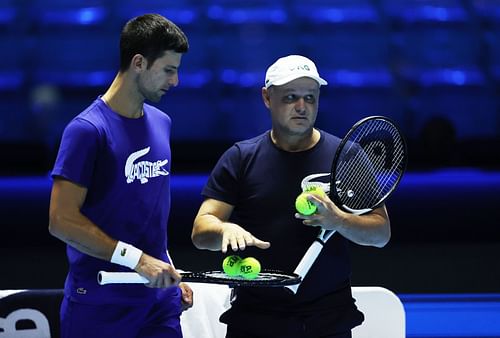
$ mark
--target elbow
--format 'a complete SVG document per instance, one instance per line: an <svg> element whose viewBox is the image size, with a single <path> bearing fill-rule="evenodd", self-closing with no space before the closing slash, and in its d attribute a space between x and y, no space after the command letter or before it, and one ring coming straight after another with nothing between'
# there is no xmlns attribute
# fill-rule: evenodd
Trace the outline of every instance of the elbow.
<svg viewBox="0 0 500 338"><path fill-rule="evenodd" d="M191 237L192 242L195 247L202 250L205 249L211 250L212 248L210 244L211 244L209 238L201 233L196 231L194 228Z"/></svg>
<svg viewBox="0 0 500 338"><path fill-rule="evenodd" d="M194 246L198 249L203 249L202 245L198 237L195 233L194 230L191 235L191 240Z"/></svg>
<svg viewBox="0 0 500 338"><path fill-rule="evenodd" d="M202 249L209 250L213 251L220 250L220 242L221 240L218 234L209 229L201 223L197 223L195 219L191 235L191 239L194 246L198 249Z"/></svg>
<svg viewBox="0 0 500 338"><path fill-rule="evenodd" d="M206 249L206 246L200 241L195 238L192 238L192 242L196 249Z"/></svg>
<svg viewBox="0 0 500 338"><path fill-rule="evenodd" d="M209 249L210 251L211 247L208 241L203 239L203 236L195 235L197 234L192 234L191 239L194 246L198 249Z"/></svg>
<svg viewBox="0 0 500 338"><path fill-rule="evenodd" d="M382 248L386 246L389 243L390 239L390 235L387 237L381 238L378 242L373 245L378 248Z"/></svg>
<svg viewBox="0 0 500 338"><path fill-rule="evenodd" d="M375 247L382 248L386 246L389 242L391 237L391 233L390 226L387 226L381 233L377 242L375 243L374 244Z"/></svg>
<svg viewBox="0 0 500 338"><path fill-rule="evenodd" d="M63 217L59 212L52 210L51 210L49 214L49 221L48 230L51 235L57 238L61 238L62 233L62 229Z"/></svg>
<svg viewBox="0 0 500 338"><path fill-rule="evenodd" d="M193 225L193 227L191 235L191 240L194 246L198 249L204 249L203 242L199 233L198 228L196 224L196 219L195 222Z"/></svg>

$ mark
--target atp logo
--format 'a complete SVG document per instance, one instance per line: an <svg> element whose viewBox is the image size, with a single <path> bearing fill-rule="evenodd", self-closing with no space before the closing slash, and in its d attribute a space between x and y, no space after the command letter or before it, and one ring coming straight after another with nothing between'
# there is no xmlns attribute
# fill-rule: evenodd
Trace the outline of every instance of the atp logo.
<svg viewBox="0 0 500 338"><path fill-rule="evenodd" d="M140 184L144 184L148 182L150 178L169 175L169 172L163 167L168 163L168 159L162 160L158 160L155 162L146 161L142 161L136 162L136 161L150 152L150 146L129 155L126 162L124 170L125 177L128 184L133 183L136 179L140 180Z"/></svg>
<svg viewBox="0 0 500 338"><path fill-rule="evenodd" d="M296 71L294 70L301 71L305 71L309 72L310 70L309 66L306 64L302 65L299 65L292 67L289 68L290 71Z"/></svg>

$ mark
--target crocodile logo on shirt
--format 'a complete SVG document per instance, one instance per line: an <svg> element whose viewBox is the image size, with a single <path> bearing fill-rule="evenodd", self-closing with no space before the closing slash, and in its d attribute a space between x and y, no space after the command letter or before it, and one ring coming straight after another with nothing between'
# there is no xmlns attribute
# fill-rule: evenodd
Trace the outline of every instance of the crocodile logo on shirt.
<svg viewBox="0 0 500 338"><path fill-rule="evenodd" d="M129 155L125 165L125 175L128 185L138 179L142 185L148 182L150 178L169 175L169 172L163 167L168 163L168 159L162 160L158 160L154 162L146 161L137 161L142 157L146 155L150 150L150 146Z"/></svg>

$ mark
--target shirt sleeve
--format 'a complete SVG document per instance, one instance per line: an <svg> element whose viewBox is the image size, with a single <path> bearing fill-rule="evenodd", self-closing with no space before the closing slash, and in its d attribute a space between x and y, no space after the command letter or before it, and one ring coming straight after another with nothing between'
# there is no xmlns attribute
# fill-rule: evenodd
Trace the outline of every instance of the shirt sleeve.
<svg viewBox="0 0 500 338"><path fill-rule="evenodd" d="M64 130L57 157L51 175L53 178L58 177L62 177L73 182L85 187L89 187L91 180L97 155L99 137L97 128L87 121L82 119L73 119Z"/></svg>
<svg viewBox="0 0 500 338"><path fill-rule="evenodd" d="M238 198L241 156L240 149L234 145L226 151L221 157L212 171L205 186L202 191L202 195L206 198L212 198L235 206Z"/></svg>

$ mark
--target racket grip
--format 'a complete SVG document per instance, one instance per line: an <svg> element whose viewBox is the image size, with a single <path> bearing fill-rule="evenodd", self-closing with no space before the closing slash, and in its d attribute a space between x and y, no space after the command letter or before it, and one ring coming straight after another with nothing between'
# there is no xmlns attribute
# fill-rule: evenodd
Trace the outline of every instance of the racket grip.
<svg viewBox="0 0 500 338"><path fill-rule="evenodd" d="M299 263L296 268L294 272L295 273L300 276L302 280L306 275L320 253L323 248L324 244L316 239L308 249ZM296 285L286 286L286 287L295 294L299 288L300 284L294 284Z"/></svg>
<svg viewBox="0 0 500 338"><path fill-rule="evenodd" d="M135 272L113 272L99 271L97 279L100 285L113 284L145 284L150 283L148 279Z"/></svg>

